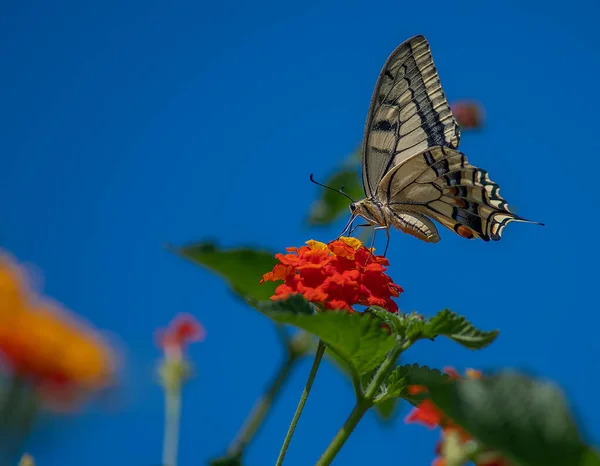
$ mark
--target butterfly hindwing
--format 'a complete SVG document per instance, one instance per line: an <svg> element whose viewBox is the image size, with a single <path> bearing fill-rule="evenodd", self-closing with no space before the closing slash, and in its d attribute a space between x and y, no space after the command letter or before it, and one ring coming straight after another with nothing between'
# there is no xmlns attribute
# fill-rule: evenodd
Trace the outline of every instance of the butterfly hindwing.
<svg viewBox="0 0 600 466"><path fill-rule="evenodd" d="M363 144L363 186L368 197L374 194L381 180L391 168L429 147L436 146L459 147L460 131L447 102L431 54L429 44L423 36L416 36L401 44L390 56L383 67L375 87L366 123Z"/></svg>
<svg viewBox="0 0 600 466"><path fill-rule="evenodd" d="M416 212L393 212L396 226L402 231L426 242L438 242L440 239L437 229L433 222L425 216Z"/></svg>
<svg viewBox="0 0 600 466"><path fill-rule="evenodd" d="M485 241L500 239L504 228L511 221L530 222L510 212L506 201L499 195L499 186L488 178L487 172L469 164L463 153L443 146L438 146L426 150L395 167L382 179L377 195L381 202L395 213L414 212L430 217L463 237L471 239L477 237Z"/></svg>

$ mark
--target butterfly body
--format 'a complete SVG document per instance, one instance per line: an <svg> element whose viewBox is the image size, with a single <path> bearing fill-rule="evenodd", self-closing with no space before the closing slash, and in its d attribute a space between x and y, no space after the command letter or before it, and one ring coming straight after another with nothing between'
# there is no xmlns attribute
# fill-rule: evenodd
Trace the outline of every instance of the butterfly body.
<svg viewBox="0 0 600 466"><path fill-rule="evenodd" d="M406 210L394 209L379 199L373 198L366 198L354 203L355 208L352 212L366 220L372 225L385 228L388 232L391 227L401 230L427 242L437 242L440 238L436 231L424 232L421 224L430 223L428 219L413 211L406 207Z"/></svg>
<svg viewBox="0 0 600 466"><path fill-rule="evenodd" d="M460 140L460 129L446 100L426 39L422 36L415 36L402 44L390 55L379 76L371 102L363 142L363 182L366 198L351 205L352 219L362 217L372 225L387 231L393 226L426 242L437 242L441 239L431 218L466 239L479 238L485 241L500 239L504 227L511 221L530 222L510 212L506 202L499 194L499 186L489 179L487 172L469 164L464 154L456 150Z"/></svg>

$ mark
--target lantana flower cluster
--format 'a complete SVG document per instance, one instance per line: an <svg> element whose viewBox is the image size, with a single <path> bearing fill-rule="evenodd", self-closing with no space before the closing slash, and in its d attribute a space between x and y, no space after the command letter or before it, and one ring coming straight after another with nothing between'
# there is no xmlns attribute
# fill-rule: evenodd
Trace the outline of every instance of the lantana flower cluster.
<svg viewBox="0 0 600 466"><path fill-rule="evenodd" d="M265 274L260 282L281 280L285 282L277 287L271 300L284 299L292 295L299 294L309 301L329 310L345 310L353 313L355 305L380 306L391 312L398 312L398 307L392 298L397 297L403 290L400 286L395 284L385 272L389 263L385 257L376 255L357 239L350 237L342 237L327 244L312 240L306 242L307 246L287 248L288 254L277 254L278 263L271 272Z"/></svg>
<svg viewBox="0 0 600 466"><path fill-rule="evenodd" d="M418 406L411 411L407 416L405 420L406 423L420 423L429 428L435 428L440 427L442 431L442 437L436 448L436 454L440 455L434 459L432 466L447 466L446 451L449 445L457 446L463 446L469 442L473 441L472 436L454 422L448 417L435 405L431 399L427 398L420 402ZM479 451L474 461L476 466L512 466L508 461L495 451ZM408 386L409 394L416 395L427 391L426 387L418 385ZM473 369L467 369L466 374L468 378L481 378L481 372ZM451 368L445 368L444 371L452 378L457 379L461 377L455 369Z"/></svg>

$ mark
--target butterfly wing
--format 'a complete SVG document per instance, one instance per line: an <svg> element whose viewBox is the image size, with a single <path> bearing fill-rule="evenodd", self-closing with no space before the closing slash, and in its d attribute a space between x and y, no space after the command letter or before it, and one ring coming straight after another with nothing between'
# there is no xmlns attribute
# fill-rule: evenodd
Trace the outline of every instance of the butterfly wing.
<svg viewBox="0 0 600 466"><path fill-rule="evenodd" d="M378 78L372 98L366 123L362 151L363 184L367 197L371 197L376 191L382 178L394 166L429 147L438 146L458 147L460 136L459 127L453 116L441 86L427 40L422 36L416 36L401 44L388 58Z"/></svg>
<svg viewBox="0 0 600 466"><path fill-rule="evenodd" d="M395 225L402 231L426 242L438 242L440 239L437 229L433 222L424 215L416 212L399 212L393 211L394 217Z"/></svg>
<svg viewBox="0 0 600 466"><path fill-rule="evenodd" d="M463 153L443 146L437 146L424 151L390 170L381 181L377 195L381 202L389 207L395 216L414 213L430 217L463 237L470 239L477 237L485 241L500 240L504 228L509 222L514 221L533 223L510 212L507 203L499 194L499 186L489 179L486 171L470 165Z"/></svg>

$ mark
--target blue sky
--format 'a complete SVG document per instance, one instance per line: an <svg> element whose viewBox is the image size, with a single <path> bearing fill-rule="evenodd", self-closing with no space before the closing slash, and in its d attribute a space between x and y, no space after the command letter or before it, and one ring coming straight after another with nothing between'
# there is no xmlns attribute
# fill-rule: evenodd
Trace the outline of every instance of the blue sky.
<svg viewBox="0 0 600 466"><path fill-rule="evenodd" d="M282 357L271 323L230 296L221 280L167 253L162 246L212 238L224 246L253 245L279 250L312 239L330 240L344 223L328 229L310 230L301 224L318 188L307 181L311 171L321 180L360 143L370 96L383 61L398 44L416 33L427 36L448 99L479 99L487 110L486 130L462 135L461 148L472 163L487 169L511 206L520 214L548 226L510 225L499 243L465 241L444 228L440 244L426 244L397 231L391 240L389 274L406 289L399 302L402 309L431 314L446 306L470 318L480 328L501 330L499 341L486 350L474 353L445 341L419 343L406 354L406 361L441 367L520 368L558 381L564 388L591 438L600 439L600 410L591 397L599 378L597 281L599 212L594 171L596 152L600 34L595 23L598 8L590 2L380 2L169 2L164 1L44 2L33 0L0 4L0 161L0 246L43 271L43 290L109 333L124 353L123 388L113 408L95 407L83 415L40 428L27 446L42 465L159 464L164 404L153 373L158 354L151 335L178 311L192 312L207 326L208 340L190 349L199 376L186 387L180 465L198 464L224 450ZM321 370L285 462L291 466L313 464L351 410L353 394L345 379L329 365ZM340 454L338 464L377 464L428 465L439 434L401 423L406 406L395 424L383 427L369 414ZM273 464L310 366L308 359L297 369L247 456L248 466Z"/></svg>

